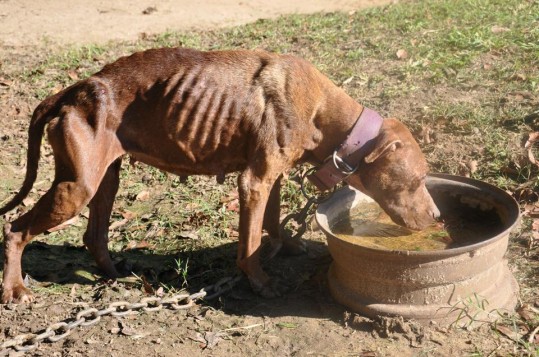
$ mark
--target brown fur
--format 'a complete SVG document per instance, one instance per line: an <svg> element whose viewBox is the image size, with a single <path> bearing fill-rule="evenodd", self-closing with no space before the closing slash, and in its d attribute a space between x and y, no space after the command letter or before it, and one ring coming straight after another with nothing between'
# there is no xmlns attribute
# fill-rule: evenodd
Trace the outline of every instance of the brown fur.
<svg viewBox="0 0 539 357"><path fill-rule="evenodd" d="M33 299L31 292L24 287L21 273L21 258L24 247L34 236L67 220L89 205L90 215L84 242L102 270L112 278L117 275L107 249L108 224L114 198L118 188L121 157L127 153L134 159L181 176L198 174L222 176L227 173L239 171L240 214L238 256L238 265L249 278L253 287L267 297L276 293L258 261L262 228L292 250L300 243L282 241L278 231L280 178L285 171L301 162L320 163L341 143L361 113L362 107L308 63L296 57L257 51L202 52L188 49L156 49L130 55L106 66L99 72L44 100L35 110L29 128L27 174L20 192L0 212L4 213L18 205L29 192L36 178L41 138L46 126L49 140L54 152L56 172L52 187L31 210L4 227L5 258L2 302L27 302ZM378 153L371 162L362 164L359 174L349 178L349 182L371 194L395 220L412 228L421 228L432 221L437 211L423 184L427 168L425 160L413 138L399 121L385 120L375 149Z"/></svg>

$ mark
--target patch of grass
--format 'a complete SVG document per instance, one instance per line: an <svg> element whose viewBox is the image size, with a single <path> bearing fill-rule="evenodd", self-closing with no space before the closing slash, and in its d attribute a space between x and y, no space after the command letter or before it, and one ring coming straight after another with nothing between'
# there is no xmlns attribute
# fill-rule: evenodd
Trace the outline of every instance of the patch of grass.
<svg viewBox="0 0 539 357"><path fill-rule="evenodd" d="M522 150L522 140L528 132L538 130L539 126L532 113L539 111L539 5L538 1L488 0L466 0L444 1L425 0L408 2L351 13L292 15L218 31L169 32L145 37L137 42L77 47L56 51L49 55L42 51L4 75L20 83L12 93L31 107L40 99L97 71L106 63L135 51L154 47L183 46L207 50L255 48L298 55L310 61L355 99L387 116L399 118L410 127L422 147L433 170L457 174L468 174L511 191L525 184L536 191L539 186L538 169L529 163ZM183 180L146 166L129 166L126 159L121 175L121 186L113 213L113 222L123 219L121 212L129 209L138 215L111 233L111 245L116 252L137 253L140 260L147 260L146 253L167 252L165 265L174 271L180 284L193 277L210 283L234 270L238 217L230 202L236 180L234 175L227 178L223 186L216 185L214 178L190 178ZM305 201L295 180L282 182L283 214L300 209ZM54 241L80 239L84 230L84 224L48 236ZM136 195L145 190L151 191L148 200L138 200ZM527 298L538 296L526 281ZM478 168L473 172L465 167L473 160ZM2 186L11 190L14 184L6 181ZM428 128L431 133L429 141L423 134ZM521 346L524 351L532 350L532 346Z"/></svg>

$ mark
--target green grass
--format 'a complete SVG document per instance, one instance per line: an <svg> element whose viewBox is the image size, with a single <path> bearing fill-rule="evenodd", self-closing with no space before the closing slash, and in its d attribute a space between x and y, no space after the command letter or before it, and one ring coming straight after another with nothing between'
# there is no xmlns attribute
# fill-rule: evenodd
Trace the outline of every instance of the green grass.
<svg viewBox="0 0 539 357"><path fill-rule="evenodd" d="M350 14L343 13L288 16L218 31L167 32L132 43L116 43L68 48L46 56L41 53L23 63L21 69L6 74L25 83L27 91L39 100L61 87L74 83L73 72L80 78L86 77L117 57L145 48L168 46L186 46L210 50L241 48L259 48L302 56L312 62L338 84L345 82L344 89L357 100L380 111L383 115L398 117L409 125L418 138L434 171L461 173L463 165L470 160L478 161L478 169L472 176L511 189L536 178L537 169L522 159L522 150L516 143L531 130L535 130L533 121L525 120L526 116L537 110L539 74L539 3L532 1L511 1L459 0L455 1L419 1L371 9ZM123 185L118 197L121 208L149 214L166 236L179 236L184 230L195 230L200 237L227 241L237 222L236 213L227 211L221 202L235 184L232 176L224 188L214 187L213 182L204 181L205 195L199 195L201 181L190 179L184 183L153 168L125 166L122 173ZM295 182L286 182L283 189L284 209L297 210L303 202ZM133 221L124 227L122 234L126 241L139 239L147 232L128 228L142 223ZM437 134L432 143L422 142L419 134L427 126ZM138 193L151 188L153 197L147 202L138 202L135 198ZM532 99L515 100L511 95L516 92L527 92ZM409 57L398 59L396 54L399 49L405 49Z"/></svg>
<svg viewBox="0 0 539 357"><path fill-rule="evenodd" d="M207 50L257 48L298 55L310 61L358 101L379 111L386 116L398 117L412 129L427 157L433 171L463 174L462 167L470 160L477 161L477 170L472 176L495 184L507 190L514 190L527 183L537 190L539 184L537 168L528 163L522 149L522 140L531 131L538 130L539 104L539 1L492 0L410 1L409 2L347 14L343 13L287 16L223 30L208 31L168 32L131 43L116 43L69 48L56 51L49 55L39 52L23 61L15 70L7 71L5 76L21 83L17 97L31 97L30 106L60 87L73 84L72 71L80 78L85 78L116 58L147 47L184 46ZM112 220L121 220L120 210L134 211L138 216L117 229L110 241L114 251L125 251L134 242L148 241L152 252L169 252L168 265L176 270L179 285L189 284L189 276L202 276L210 282L233 269L234 242L237 234L237 213L227 209L223 202L235 185L235 176L228 177L224 186L216 185L214 178L182 181L178 178L144 166L130 167L125 159L121 186ZM299 209L303 202L297 182L289 180L283 184L283 213ZM50 235L48 239L59 241L80 239L84 225ZM138 201L135 196L143 190L150 190L150 200ZM215 259L215 252L224 244L225 262ZM427 127L434 133L428 143L420 134ZM396 52L405 49L408 57L399 59ZM187 233L196 233L197 239L182 237ZM4 182L4 187L13 188L11 180ZM199 254L202 248L212 250L207 254Z"/></svg>

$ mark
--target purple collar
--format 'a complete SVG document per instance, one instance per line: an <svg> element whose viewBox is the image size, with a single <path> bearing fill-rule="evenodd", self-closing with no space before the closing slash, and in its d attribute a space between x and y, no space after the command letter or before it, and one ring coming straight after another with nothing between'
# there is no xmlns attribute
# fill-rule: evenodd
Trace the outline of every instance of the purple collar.
<svg viewBox="0 0 539 357"><path fill-rule="evenodd" d="M379 134L383 119L378 113L368 108L364 107L362 112L351 131L344 142L329 156L321 166L308 176L308 179L320 190L324 191L332 188L351 174L356 171L361 161L370 151L374 142L374 138Z"/></svg>

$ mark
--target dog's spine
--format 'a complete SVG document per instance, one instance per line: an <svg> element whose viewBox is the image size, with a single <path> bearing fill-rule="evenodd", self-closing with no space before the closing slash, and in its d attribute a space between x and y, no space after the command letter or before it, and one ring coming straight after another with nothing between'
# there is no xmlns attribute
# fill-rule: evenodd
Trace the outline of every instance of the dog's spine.
<svg viewBox="0 0 539 357"><path fill-rule="evenodd" d="M42 102L38 106L33 113L29 126L28 137L27 165L25 178L20 190L7 204L0 208L0 215L4 214L18 206L27 196L31 190L37 177L38 165L40 154L41 144L42 138L46 124L52 119L58 115L62 105L62 101L67 91L71 88L67 88L62 91L54 95L47 98Z"/></svg>

